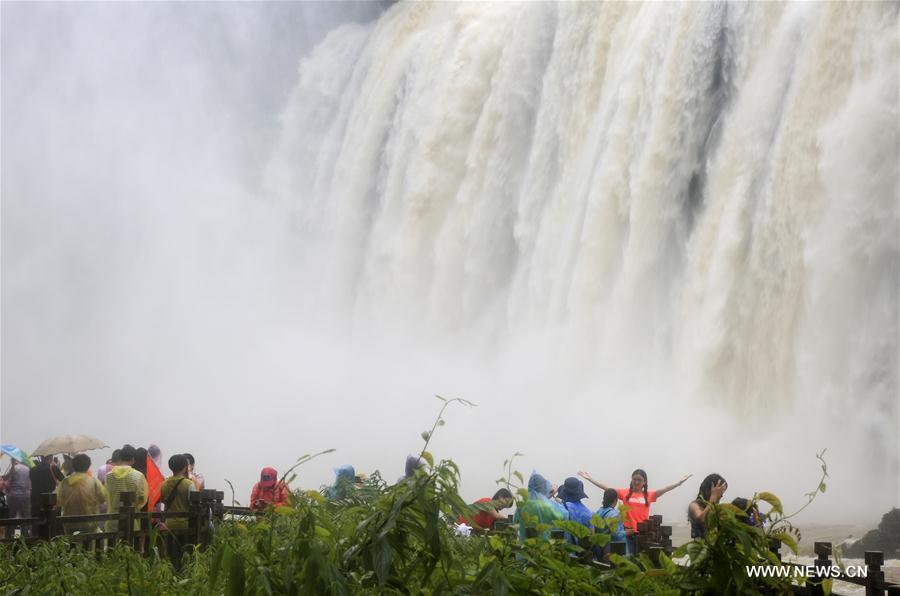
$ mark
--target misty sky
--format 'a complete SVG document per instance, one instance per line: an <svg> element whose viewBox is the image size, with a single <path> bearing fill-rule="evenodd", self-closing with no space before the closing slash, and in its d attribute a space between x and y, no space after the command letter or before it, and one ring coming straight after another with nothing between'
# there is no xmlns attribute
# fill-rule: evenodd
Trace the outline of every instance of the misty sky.
<svg viewBox="0 0 900 596"><path fill-rule="evenodd" d="M246 420L238 435L262 437L274 414L253 401L274 399L265 381L292 358L278 351L276 364L259 342L293 337L289 321L292 299L303 291L291 282L292 247L284 247L285 218L258 197L259 176L277 132L280 110L295 82L300 59L332 28L346 21L368 22L382 9L379 3L2 3L2 439L29 450L51 435L83 432L98 435L111 445L161 443L165 455L192 449L220 487L228 462L211 463L214 449L229 449L227 426ZM253 448L282 467L313 446L285 440ZM258 471L249 468L229 473L247 484Z"/></svg>

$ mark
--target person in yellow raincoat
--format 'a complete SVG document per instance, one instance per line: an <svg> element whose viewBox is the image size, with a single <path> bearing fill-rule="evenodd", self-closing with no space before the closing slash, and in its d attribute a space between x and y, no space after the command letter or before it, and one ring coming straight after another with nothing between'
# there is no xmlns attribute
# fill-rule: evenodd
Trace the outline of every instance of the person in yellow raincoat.
<svg viewBox="0 0 900 596"><path fill-rule="evenodd" d="M100 505L107 502L107 493L102 483L88 473L91 463L90 457L85 454L77 454L71 461L74 472L59 483L56 489L58 505L60 505L63 525L66 532L93 532L98 530L98 522L89 522L65 524L65 516L88 515L95 515L100 513Z"/></svg>
<svg viewBox="0 0 900 596"><path fill-rule="evenodd" d="M134 492L135 496L134 511L139 511L147 501L148 495L148 484L144 475L132 467L136 454L136 449L130 445L125 445L121 450L119 465L115 466L108 474L106 480L106 486L109 502L109 513L118 513L121 505L120 496L122 492ZM107 522L107 531L116 531L119 525L116 521ZM135 518L135 529L140 530L140 520Z"/></svg>

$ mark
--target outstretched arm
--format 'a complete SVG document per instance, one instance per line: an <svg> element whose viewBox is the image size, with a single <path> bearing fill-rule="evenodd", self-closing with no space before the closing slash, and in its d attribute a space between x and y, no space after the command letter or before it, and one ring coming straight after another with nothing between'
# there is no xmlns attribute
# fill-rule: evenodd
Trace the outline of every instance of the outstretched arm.
<svg viewBox="0 0 900 596"><path fill-rule="evenodd" d="M689 474L680 479L679 481L673 484L669 485L657 490L656 493L657 498L662 495L680 486L693 475Z"/></svg>
<svg viewBox="0 0 900 596"><path fill-rule="evenodd" d="M591 475L587 472L583 471L578 471L578 475L593 484L599 488L603 490L607 490L608 486L601 483L593 479Z"/></svg>

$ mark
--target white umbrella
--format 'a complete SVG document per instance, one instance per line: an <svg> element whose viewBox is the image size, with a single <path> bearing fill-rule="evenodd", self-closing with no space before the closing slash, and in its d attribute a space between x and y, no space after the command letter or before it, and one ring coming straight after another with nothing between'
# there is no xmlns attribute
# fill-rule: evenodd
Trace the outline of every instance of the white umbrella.
<svg viewBox="0 0 900 596"><path fill-rule="evenodd" d="M108 447L105 442L95 437L87 435L64 435L44 440L37 448L32 451L32 455L47 456L57 454L72 454L90 450Z"/></svg>

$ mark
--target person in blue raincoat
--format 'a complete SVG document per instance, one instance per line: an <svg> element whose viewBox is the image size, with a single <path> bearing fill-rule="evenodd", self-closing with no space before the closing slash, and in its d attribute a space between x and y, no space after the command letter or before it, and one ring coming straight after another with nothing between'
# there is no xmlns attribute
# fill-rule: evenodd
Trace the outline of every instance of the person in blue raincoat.
<svg viewBox="0 0 900 596"><path fill-rule="evenodd" d="M354 490L356 479L355 468L351 465L343 465L335 468L335 483L325 489L325 496L330 500L336 500L344 498Z"/></svg>
<svg viewBox="0 0 900 596"><path fill-rule="evenodd" d="M518 507L514 519L519 527L519 539L525 541L527 534L526 528L532 528L538 525L548 525L552 528L556 522L568 519L568 514L564 507L550 499L552 484L537 472L533 472L529 479L528 486L529 497L527 501ZM538 533L537 537L542 540L549 540L551 531L547 529Z"/></svg>
<svg viewBox="0 0 900 596"><path fill-rule="evenodd" d="M583 499L587 498L584 488L583 482L574 477L570 477L565 480L563 485L558 492L558 496L567 510L569 520L577 522L589 529L593 532L593 527L591 523L592 511L581 502ZM566 534L567 540L573 543L577 543L573 536Z"/></svg>

